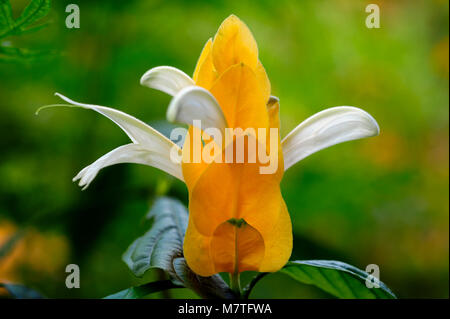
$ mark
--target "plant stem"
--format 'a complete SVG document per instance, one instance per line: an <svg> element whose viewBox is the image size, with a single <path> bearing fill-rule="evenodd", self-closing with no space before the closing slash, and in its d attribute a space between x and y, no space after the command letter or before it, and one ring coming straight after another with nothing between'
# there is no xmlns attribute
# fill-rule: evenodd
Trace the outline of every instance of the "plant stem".
<svg viewBox="0 0 450 319"><path fill-rule="evenodd" d="M231 290L235 293L238 299L242 298L241 297L241 293L240 278L240 274L236 272L232 273L230 273L230 286Z"/></svg>
<svg viewBox="0 0 450 319"><path fill-rule="evenodd" d="M250 294L256 283L264 277L270 273L259 273L259 274L255 276L247 286L243 288L242 293L242 299L248 299Z"/></svg>

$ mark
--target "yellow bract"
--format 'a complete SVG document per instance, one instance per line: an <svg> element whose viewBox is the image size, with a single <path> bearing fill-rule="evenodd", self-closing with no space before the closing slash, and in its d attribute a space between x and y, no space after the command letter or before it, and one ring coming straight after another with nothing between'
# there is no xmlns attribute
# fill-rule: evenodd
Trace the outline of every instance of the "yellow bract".
<svg viewBox="0 0 450 319"><path fill-rule="evenodd" d="M262 164L258 160L254 163L224 163L192 162L194 140L196 128L190 127L183 149L183 175L189 191L189 222L184 242L184 254L190 268L199 275L207 276L220 272L236 273L249 270L265 272L277 271L288 261L292 248L292 234L290 218L280 190L280 182L284 171L280 140L278 135L278 168L275 174L261 174L259 168ZM247 26L233 14L223 22L213 40L209 39L204 47L196 66L193 78L196 84L210 91L219 103L230 128L267 128L279 128L279 105L277 100L270 98L270 83L264 68L258 58L258 50L256 42ZM224 147L235 147L237 139ZM246 137L243 143L247 143L251 137ZM270 138L266 137L267 150ZM255 143L261 143L259 136Z"/></svg>
<svg viewBox="0 0 450 319"><path fill-rule="evenodd" d="M194 72L193 79L196 85L200 86L206 89L209 89L215 81L217 77L217 73L214 67L211 53L212 39L209 39L205 45L197 64L196 68Z"/></svg>
<svg viewBox="0 0 450 319"><path fill-rule="evenodd" d="M239 63L228 68L217 80L213 85L210 90L215 97L221 107L230 128L235 128L239 127L243 129L250 128L268 128L268 113L266 109L266 105L267 101L262 93L261 87L257 77L250 67L243 63Z"/></svg>
<svg viewBox="0 0 450 319"><path fill-rule="evenodd" d="M259 271L258 266L264 258L265 250L265 246L263 238L259 232L250 225L240 220L231 220L233 221L221 223L214 232L211 244L211 256L217 272L226 272L233 273L242 270L248 270Z"/></svg>

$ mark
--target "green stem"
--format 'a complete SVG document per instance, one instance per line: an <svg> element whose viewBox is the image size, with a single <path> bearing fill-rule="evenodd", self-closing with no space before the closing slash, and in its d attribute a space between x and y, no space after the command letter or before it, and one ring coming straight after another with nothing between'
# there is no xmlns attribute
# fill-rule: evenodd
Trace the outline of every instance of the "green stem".
<svg viewBox="0 0 450 319"><path fill-rule="evenodd" d="M235 293L238 299L242 298L241 297L241 291L240 278L240 274L236 272L234 273L230 273L230 286L231 290Z"/></svg>
<svg viewBox="0 0 450 319"><path fill-rule="evenodd" d="M264 277L270 273L259 273L259 274L255 276L247 286L243 288L242 293L242 298L245 299L249 299L250 294L256 283Z"/></svg>

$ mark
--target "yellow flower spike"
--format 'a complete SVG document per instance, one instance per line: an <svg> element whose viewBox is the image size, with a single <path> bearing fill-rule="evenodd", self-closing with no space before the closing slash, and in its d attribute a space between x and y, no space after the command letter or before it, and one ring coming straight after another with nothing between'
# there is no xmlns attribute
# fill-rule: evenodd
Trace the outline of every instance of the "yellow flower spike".
<svg viewBox="0 0 450 319"><path fill-rule="evenodd" d="M259 136L235 137L230 144L222 146L222 161L210 163L193 163L191 155L195 144L194 132L201 133L198 129L191 127L183 149L183 175L189 190L189 224L184 243L184 253L188 264L196 273L205 276L220 272L237 273L248 270L272 269L287 262L293 245L285 242L292 239L290 220L282 198L279 185L284 171L280 138L277 134L278 153L274 155L278 164L278 170L273 174L261 174L260 167L265 165L257 161L253 163L225 163L224 153L226 148L233 148L234 152L239 139L243 139L246 161L249 156L246 146L253 137L257 145L270 154L269 130L265 137L266 142L261 145ZM277 98L270 98L270 83L263 67L258 58L258 51L256 43L250 31L244 23L233 15L223 22L214 39L207 42L197 63L193 78L196 85L208 89L218 102L230 128L252 129L265 128L279 128L279 106ZM280 245L277 241L277 237L285 239ZM277 230L277 236L270 235Z"/></svg>

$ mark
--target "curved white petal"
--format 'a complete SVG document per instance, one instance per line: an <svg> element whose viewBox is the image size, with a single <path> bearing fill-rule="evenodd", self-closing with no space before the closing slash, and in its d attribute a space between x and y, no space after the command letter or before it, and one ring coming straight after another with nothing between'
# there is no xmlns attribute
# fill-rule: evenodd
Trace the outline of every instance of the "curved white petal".
<svg viewBox="0 0 450 319"><path fill-rule="evenodd" d="M174 96L181 90L186 87L195 85L194 81L186 74L182 71L176 68L168 66L160 66L151 69L148 71L141 77L140 82L141 85L156 89L164 92L170 95Z"/></svg>
<svg viewBox="0 0 450 319"><path fill-rule="evenodd" d="M344 142L357 139L379 135L379 127L375 119L368 113L356 107L342 106L340 107L335 107L324 110L310 117L304 121L289 133L282 141L282 146L285 170L306 157L318 151L333 145Z"/></svg>
<svg viewBox="0 0 450 319"><path fill-rule="evenodd" d="M79 180L79 186L83 187L83 190L86 189L102 168L121 163L134 163L147 165L158 168L183 181L183 177L180 163L179 165L171 161L168 155L163 148L150 150L142 146L142 145L130 143L119 147L104 155L96 161L79 172L73 179L73 181Z"/></svg>
<svg viewBox="0 0 450 319"><path fill-rule="evenodd" d="M74 106L93 110L107 117L119 126L130 138L134 143L141 144L149 149L158 148L164 148L169 153L174 143L156 130L145 123L130 115L115 109L102 106L93 105L76 102L58 93L54 94Z"/></svg>
<svg viewBox="0 0 450 319"><path fill-rule="evenodd" d="M167 112L167 119L171 122L178 122L196 126L201 129L212 128L216 128L222 131L226 128L227 125L225 117L218 103L214 97L209 91L197 86L193 86L191 87L187 87L180 91L172 100L169 105ZM199 124L196 120L202 121Z"/></svg>
<svg viewBox="0 0 450 319"><path fill-rule="evenodd" d="M79 103L72 100L58 93L54 94L74 106L93 110L107 117L119 126L130 138L136 146L131 146L123 149L119 148L107 154L94 163L105 163L102 167L124 162L122 161L117 162L117 158L126 158L125 162L138 162L145 158L147 162L144 163L161 169L182 180L181 168L176 168L177 163L171 160L171 151L175 148L175 153L181 150L176 144L148 125L141 121L123 112L108 107ZM96 165L89 170L87 168L81 172L78 176L83 173L86 177L79 182L84 185L89 183L95 176L100 168L95 171ZM122 152L130 150L134 150L129 155ZM138 159L133 161L133 156L139 153ZM146 153L142 153L144 149Z"/></svg>

